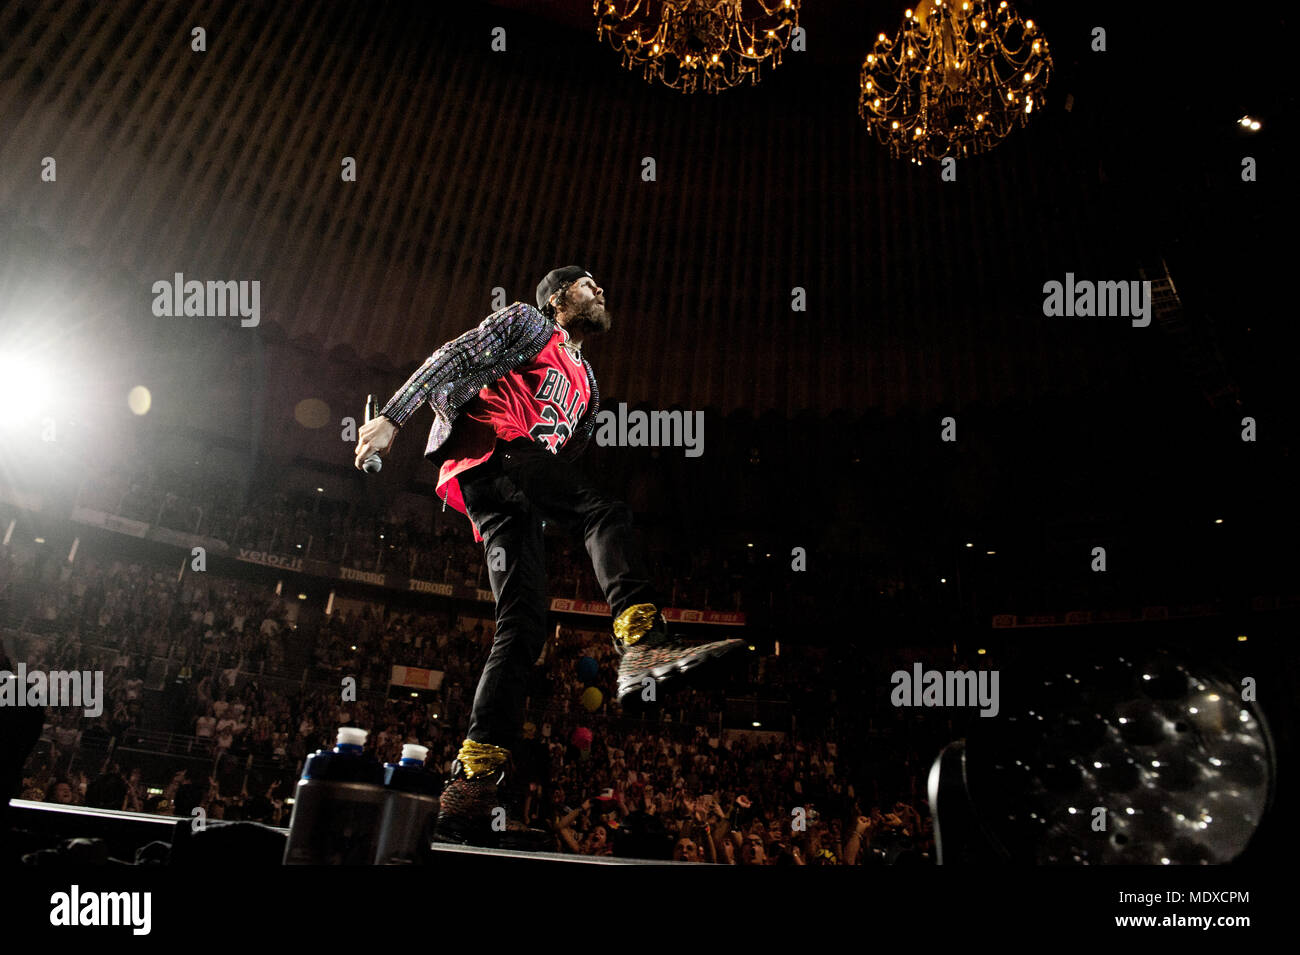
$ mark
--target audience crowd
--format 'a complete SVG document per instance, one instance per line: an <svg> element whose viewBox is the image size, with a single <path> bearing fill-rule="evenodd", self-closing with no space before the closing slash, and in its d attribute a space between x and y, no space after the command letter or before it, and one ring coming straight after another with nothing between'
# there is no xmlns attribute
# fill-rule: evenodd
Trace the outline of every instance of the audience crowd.
<svg viewBox="0 0 1300 955"><path fill-rule="evenodd" d="M297 494L275 489L251 492L245 502L234 488L199 476L176 477L153 469L131 473L107 471L79 493L81 507L223 542L230 547L315 559L357 570L395 573L424 580L489 587L480 544L475 543L468 520L449 509L447 518L424 522L381 505L368 507L332 500L322 493ZM740 611L739 578L726 563L707 554L672 554L651 551L652 571L664 587L671 606ZM604 600L584 550L572 540L557 537L547 540L551 595L580 600Z"/></svg>
<svg viewBox="0 0 1300 955"><path fill-rule="evenodd" d="M70 562L18 542L0 551L0 634L9 658L35 670L97 670L104 674L103 714L91 719L79 709L50 707L44 732L24 774L24 798L183 816L199 805L214 819L243 819L288 826L294 782L308 753L332 745L337 727L352 724L369 730L369 746L380 760L395 762L405 741L430 746L429 769L446 772L465 734L469 704L493 638L493 621L420 608L339 598L331 613L274 590L269 575L240 580L87 549ZM818 653L752 654L737 681L782 702L808 732L724 731L725 693L690 689L674 693L653 719L624 719L608 698L584 707L579 660L595 659L602 695L615 685L617 658L608 634L593 616L593 630L556 627L533 669L523 738L515 749L514 813L529 824L553 832L557 850L587 854L644 854L729 864L864 864L932 859L932 833L920 786L937 742L908 733L895 714L871 714L838 705L835 675L846 668ZM272 508L253 522L214 507L208 532L266 547L278 512ZM413 694L389 685L393 665L425 667L444 674L439 690ZM482 560L478 545L450 542L446 566L460 574ZM126 496L114 511L146 521L151 503ZM550 571L562 586L568 564L559 560ZM181 505L162 505L162 517L184 515ZM354 528L336 512L327 521Z"/></svg>

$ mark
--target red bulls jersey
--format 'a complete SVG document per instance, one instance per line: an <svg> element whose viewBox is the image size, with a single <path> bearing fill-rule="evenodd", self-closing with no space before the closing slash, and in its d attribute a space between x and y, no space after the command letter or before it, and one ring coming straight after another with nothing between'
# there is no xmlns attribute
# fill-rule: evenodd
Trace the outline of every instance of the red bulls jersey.
<svg viewBox="0 0 1300 955"><path fill-rule="evenodd" d="M482 389L462 410L448 443L448 455L440 468L437 489L438 497L462 513L466 513L457 475L491 458L497 437L507 441L523 437L540 444L552 453L558 453L590 403L590 387L582 359L560 343L569 340L568 332L558 324L552 338L535 358ZM479 530L471 521L476 542L482 540Z"/></svg>

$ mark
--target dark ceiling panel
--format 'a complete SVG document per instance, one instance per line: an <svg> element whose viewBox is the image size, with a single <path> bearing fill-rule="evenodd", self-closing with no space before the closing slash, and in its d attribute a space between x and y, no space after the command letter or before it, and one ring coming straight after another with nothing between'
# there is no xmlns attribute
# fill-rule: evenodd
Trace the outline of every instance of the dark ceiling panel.
<svg viewBox="0 0 1300 955"><path fill-rule="evenodd" d="M0 207L143 287L175 272L262 279L266 320L289 335L408 367L494 309L494 288L528 302L539 276L556 264L586 263L606 282L617 333L592 347L603 394L615 399L792 413L804 408L884 409L994 399L1124 379L1151 341L1117 343L1098 327L1048 328L1041 313L1042 282L1066 274L1132 274L1139 254L1164 253L1205 302L1222 293L1206 260L1226 253L1228 270L1254 267L1268 186L1240 194L1230 116L1242 107L1236 87L1197 85L1191 25L1153 14L1112 19L1110 53L1089 50L1093 9L1043 7L1059 65L1047 110L987 156L963 162L957 183L889 158L856 117L856 68L824 53L830 42L850 51L885 4L806 4L810 45L756 87L686 98L623 71L613 51L572 31L586 4L532 4L492 5L314 3L300 19L218 2L209 14L210 52L198 56L176 38L189 14L185 4L163 2L147 16L129 5L16 4L0 15L0 167L35 170L46 154L60 157L58 189L15 175L0 180ZM512 32L509 55L491 52L487 36L498 20ZM339 181L342 157L358 159L358 182ZM1245 89L1265 88L1247 61L1240 66ZM646 156L659 164L655 183L640 179ZM791 309L794 288L806 291L808 311Z"/></svg>

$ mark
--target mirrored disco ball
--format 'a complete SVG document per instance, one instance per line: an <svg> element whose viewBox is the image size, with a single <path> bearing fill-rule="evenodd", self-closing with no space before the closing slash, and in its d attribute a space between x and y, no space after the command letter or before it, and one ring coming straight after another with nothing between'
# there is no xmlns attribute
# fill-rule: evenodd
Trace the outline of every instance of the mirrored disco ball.
<svg viewBox="0 0 1300 955"><path fill-rule="evenodd" d="M1240 692L1228 676L1176 649L1134 654L1117 654L1038 676L1015 693L1001 716L972 732L967 742L967 778L971 799L988 837L1004 848L1012 861L1043 864L1217 864L1230 862L1245 849L1269 805L1274 781L1274 753L1268 730L1255 704L1241 701Z"/></svg>

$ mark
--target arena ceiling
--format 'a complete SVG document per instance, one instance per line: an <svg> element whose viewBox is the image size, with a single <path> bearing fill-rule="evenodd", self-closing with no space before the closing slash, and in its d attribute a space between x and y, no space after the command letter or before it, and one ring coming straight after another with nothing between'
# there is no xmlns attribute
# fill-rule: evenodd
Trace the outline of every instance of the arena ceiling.
<svg viewBox="0 0 1300 955"><path fill-rule="evenodd" d="M1268 186L1239 195L1232 110L1254 108L1255 60L1228 63L1231 81L1192 86L1201 62L1187 53L1195 24L1154 13L1103 14L1097 6L1038 4L1058 58L1050 110L943 188L936 173L889 159L856 117L856 68L867 37L898 18L894 3L804 3L810 50L755 87L702 98L649 87L583 29L591 8L582 0L499 0L494 5L316 3L286 17L280 4L213 3L203 14L208 50L192 50L193 7L167 0L153 4L12 3L0 9L0 227L38 230L54 248L118 277L128 291L128 321L149 327L152 283L175 275L262 281L264 328L315 349L354 353L394 388L425 355L496 309L498 299L532 301L536 281L556 264L586 264L605 284L616 333L589 348L605 396L636 402L781 412L929 407L1097 386L1132 375L1133 349L1117 348L1104 331L1063 329L1042 321L1042 282L1065 273L1132 276L1139 258L1164 254L1181 273L1184 295L1208 305L1242 290L1211 282L1206 256L1227 255L1222 272L1259 260ZM1091 53L1088 25L1100 16L1110 25L1111 52ZM498 23L512 31L509 55L492 53L485 38ZM46 156L58 160L57 185L39 177ZM344 158L357 160L357 181L341 181ZM646 156L657 160L656 182L640 177ZM807 311L792 309L792 289L806 290Z"/></svg>

